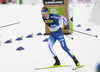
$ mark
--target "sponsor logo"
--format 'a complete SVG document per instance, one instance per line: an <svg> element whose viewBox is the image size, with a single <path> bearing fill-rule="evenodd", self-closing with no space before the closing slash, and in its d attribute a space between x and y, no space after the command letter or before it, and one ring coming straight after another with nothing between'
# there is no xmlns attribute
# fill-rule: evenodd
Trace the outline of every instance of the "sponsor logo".
<svg viewBox="0 0 100 72"><path fill-rule="evenodd" d="M53 18L53 16L50 17Z"/></svg>
<svg viewBox="0 0 100 72"><path fill-rule="evenodd" d="M64 46L64 42L62 42L63 47Z"/></svg>
<svg viewBox="0 0 100 72"><path fill-rule="evenodd" d="M59 36L59 38L62 38L64 36Z"/></svg>
<svg viewBox="0 0 100 72"><path fill-rule="evenodd" d="M53 20L45 20L45 23L53 23Z"/></svg>
<svg viewBox="0 0 100 72"><path fill-rule="evenodd" d="M61 39L58 41L63 41L65 39Z"/></svg>
<svg viewBox="0 0 100 72"><path fill-rule="evenodd" d="M62 0L43 0L44 5L51 5L60 4L64 4L64 1Z"/></svg>
<svg viewBox="0 0 100 72"><path fill-rule="evenodd" d="M62 17L58 16L58 20L59 19Z"/></svg>

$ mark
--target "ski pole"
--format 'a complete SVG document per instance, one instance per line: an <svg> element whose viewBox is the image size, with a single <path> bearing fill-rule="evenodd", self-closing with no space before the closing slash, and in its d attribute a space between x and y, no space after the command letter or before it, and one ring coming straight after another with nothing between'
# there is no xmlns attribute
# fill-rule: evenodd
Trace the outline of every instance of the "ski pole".
<svg viewBox="0 0 100 72"><path fill-rule="evenodd" d="M21 23L19 22L15 23L13 23L8 25L2 26L0 28L2 28L14 25Z"/></svg>
<svg viewBox="0 0 100 72"><path fill-rule="evenodd" d="M70 37L66 35L67 37L73 40L75 38L71 37Z"/></svg>
<svg viewBox="0 0 100 72"><path fill-rule="evenodd" d="M70 29L68 30L70 30L83 34L94 37L97 37L97 35L93 35L82 32Z"/></svg>

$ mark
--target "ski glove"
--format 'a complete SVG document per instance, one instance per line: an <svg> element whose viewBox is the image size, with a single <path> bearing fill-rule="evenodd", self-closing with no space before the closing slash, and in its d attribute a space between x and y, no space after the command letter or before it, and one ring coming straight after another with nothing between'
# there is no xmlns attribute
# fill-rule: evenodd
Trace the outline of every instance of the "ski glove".
<svg viewBox="0 0 100 72"><path fill-rule="evenodd" d="M69 29L69 26L67 25L65 25L64 29Z"/></svg>

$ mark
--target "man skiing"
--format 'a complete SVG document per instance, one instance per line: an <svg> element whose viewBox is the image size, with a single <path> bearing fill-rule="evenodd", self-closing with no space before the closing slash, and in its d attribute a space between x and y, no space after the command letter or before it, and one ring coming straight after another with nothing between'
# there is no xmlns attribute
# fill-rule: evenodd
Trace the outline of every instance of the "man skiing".
<svg viewBox="0 0 100 72"><path fill-rule="evenodd" d="M50 14L48 10L48 8L44 7L43 7L41 11L42 17L46 25L49 27L50 31L50 36L48 41L48 45L51 53L55 61L54 66L59 65L60 65L60 62L53 48L53 46L57 39L60 43L61 45L61 46L65 52L67 52L70 57L72 58L75 63L76 66L80 66L80 64L78 60L77 60L75 56L67 46L65 41L64 36L61 29L59 22L60 18L61 19L63 20L65 24L65 28L63 29L68 29L69 28L66 18L60 15L54 14Z"/></svg>

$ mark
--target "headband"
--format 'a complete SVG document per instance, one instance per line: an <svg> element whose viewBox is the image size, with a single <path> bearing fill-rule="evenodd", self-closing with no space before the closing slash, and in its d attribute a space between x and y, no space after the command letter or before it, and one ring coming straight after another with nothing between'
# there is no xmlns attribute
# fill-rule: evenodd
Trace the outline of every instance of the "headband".
<svg viewBox="0 0 100 72"><path fill-rule="evenodd" d="M46 9L42 9L41 12L48 12L48 10Z"/></svg>

